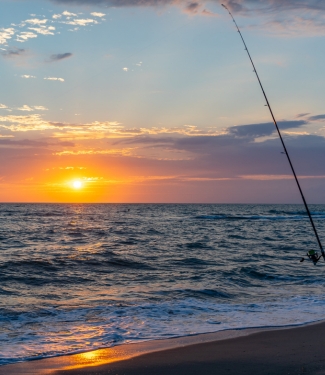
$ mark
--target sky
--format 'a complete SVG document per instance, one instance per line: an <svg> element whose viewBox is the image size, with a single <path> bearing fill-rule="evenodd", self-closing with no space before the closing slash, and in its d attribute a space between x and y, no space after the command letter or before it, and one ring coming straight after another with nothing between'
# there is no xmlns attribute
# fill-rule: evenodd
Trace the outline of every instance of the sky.
<svg viewBox="0 0 325 375"><path fill-rule="evenodd" d="M229 15L218 0L0 0L0 202L211 203L302 203L269 112L243 45ZM325 50L325 2L313 0L223 0L236 19L250 51L282 133L308 202L325 204L325 77L324 72Z"/></svg>

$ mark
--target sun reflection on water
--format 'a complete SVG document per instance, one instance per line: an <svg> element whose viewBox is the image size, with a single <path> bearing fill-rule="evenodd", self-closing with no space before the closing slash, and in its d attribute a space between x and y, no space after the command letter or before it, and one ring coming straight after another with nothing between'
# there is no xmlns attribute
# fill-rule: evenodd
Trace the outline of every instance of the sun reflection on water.
<svg viewBox="0 0 325 375"><path fill-rule="evenodd" d="M70 362L69 366L65 367L67 370L93 366L98 366L114 362L128 359L134 356L130 353L128 353L120 348L119 349L115 348L104 348L106 349L101 349L93 351L72 355L70 358Z"/></svg>

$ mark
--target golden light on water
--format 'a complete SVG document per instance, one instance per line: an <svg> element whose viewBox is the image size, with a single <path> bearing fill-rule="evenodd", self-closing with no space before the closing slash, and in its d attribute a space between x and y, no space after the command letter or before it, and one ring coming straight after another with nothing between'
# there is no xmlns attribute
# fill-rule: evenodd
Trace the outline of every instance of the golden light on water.
<svg viewBox="0 0 325 375"><path fill-rule="evenodd" d="M63 358L63 360L66 359L70 362L67 366L63 366L65 370L77 369L81 368L97 366L103 365L118 361L130 359L137 354L132 352L132 347L127 350L123 344L123 346L111 348L101 349L93 351L77 354Z"/></svg>

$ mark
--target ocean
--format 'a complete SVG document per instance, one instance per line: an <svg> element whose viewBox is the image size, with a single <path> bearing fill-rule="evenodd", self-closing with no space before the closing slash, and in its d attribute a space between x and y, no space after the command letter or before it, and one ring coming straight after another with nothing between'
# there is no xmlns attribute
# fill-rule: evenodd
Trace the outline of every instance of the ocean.
<svg viewBox="0 0 325 375"><path fill-rule="evenodd" d="M236 328L285 326L302 324L325 319L325 265L322 260L315 266L310 262L299 262L309 249L317 249L317 243L302 205L230 205L205 204L0 204L0 365L22 361L74 353L126 343L198 334ZM325 244L325 205L310 205L321 238Z"/></svg>

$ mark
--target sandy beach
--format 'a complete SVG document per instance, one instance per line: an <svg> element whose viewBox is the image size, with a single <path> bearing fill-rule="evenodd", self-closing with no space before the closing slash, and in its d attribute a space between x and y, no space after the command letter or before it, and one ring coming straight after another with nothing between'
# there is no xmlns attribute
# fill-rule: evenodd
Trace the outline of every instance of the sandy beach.
<svg viewBox="0 0 325 375"><path fill-rule="evenodd" d="M325 374L325 358L324 354L325 338L325 322L304 326L282 329L250 330L221 332L213 334L201 335L185 338L165 340L160 340L111 348L75 355L28 362L0 367L0 374L14 375L19 374L54 374L58 375L95 374L133 375L160 374L164 375L195 374L241 374L245 375L260 374Z"/></svg>

